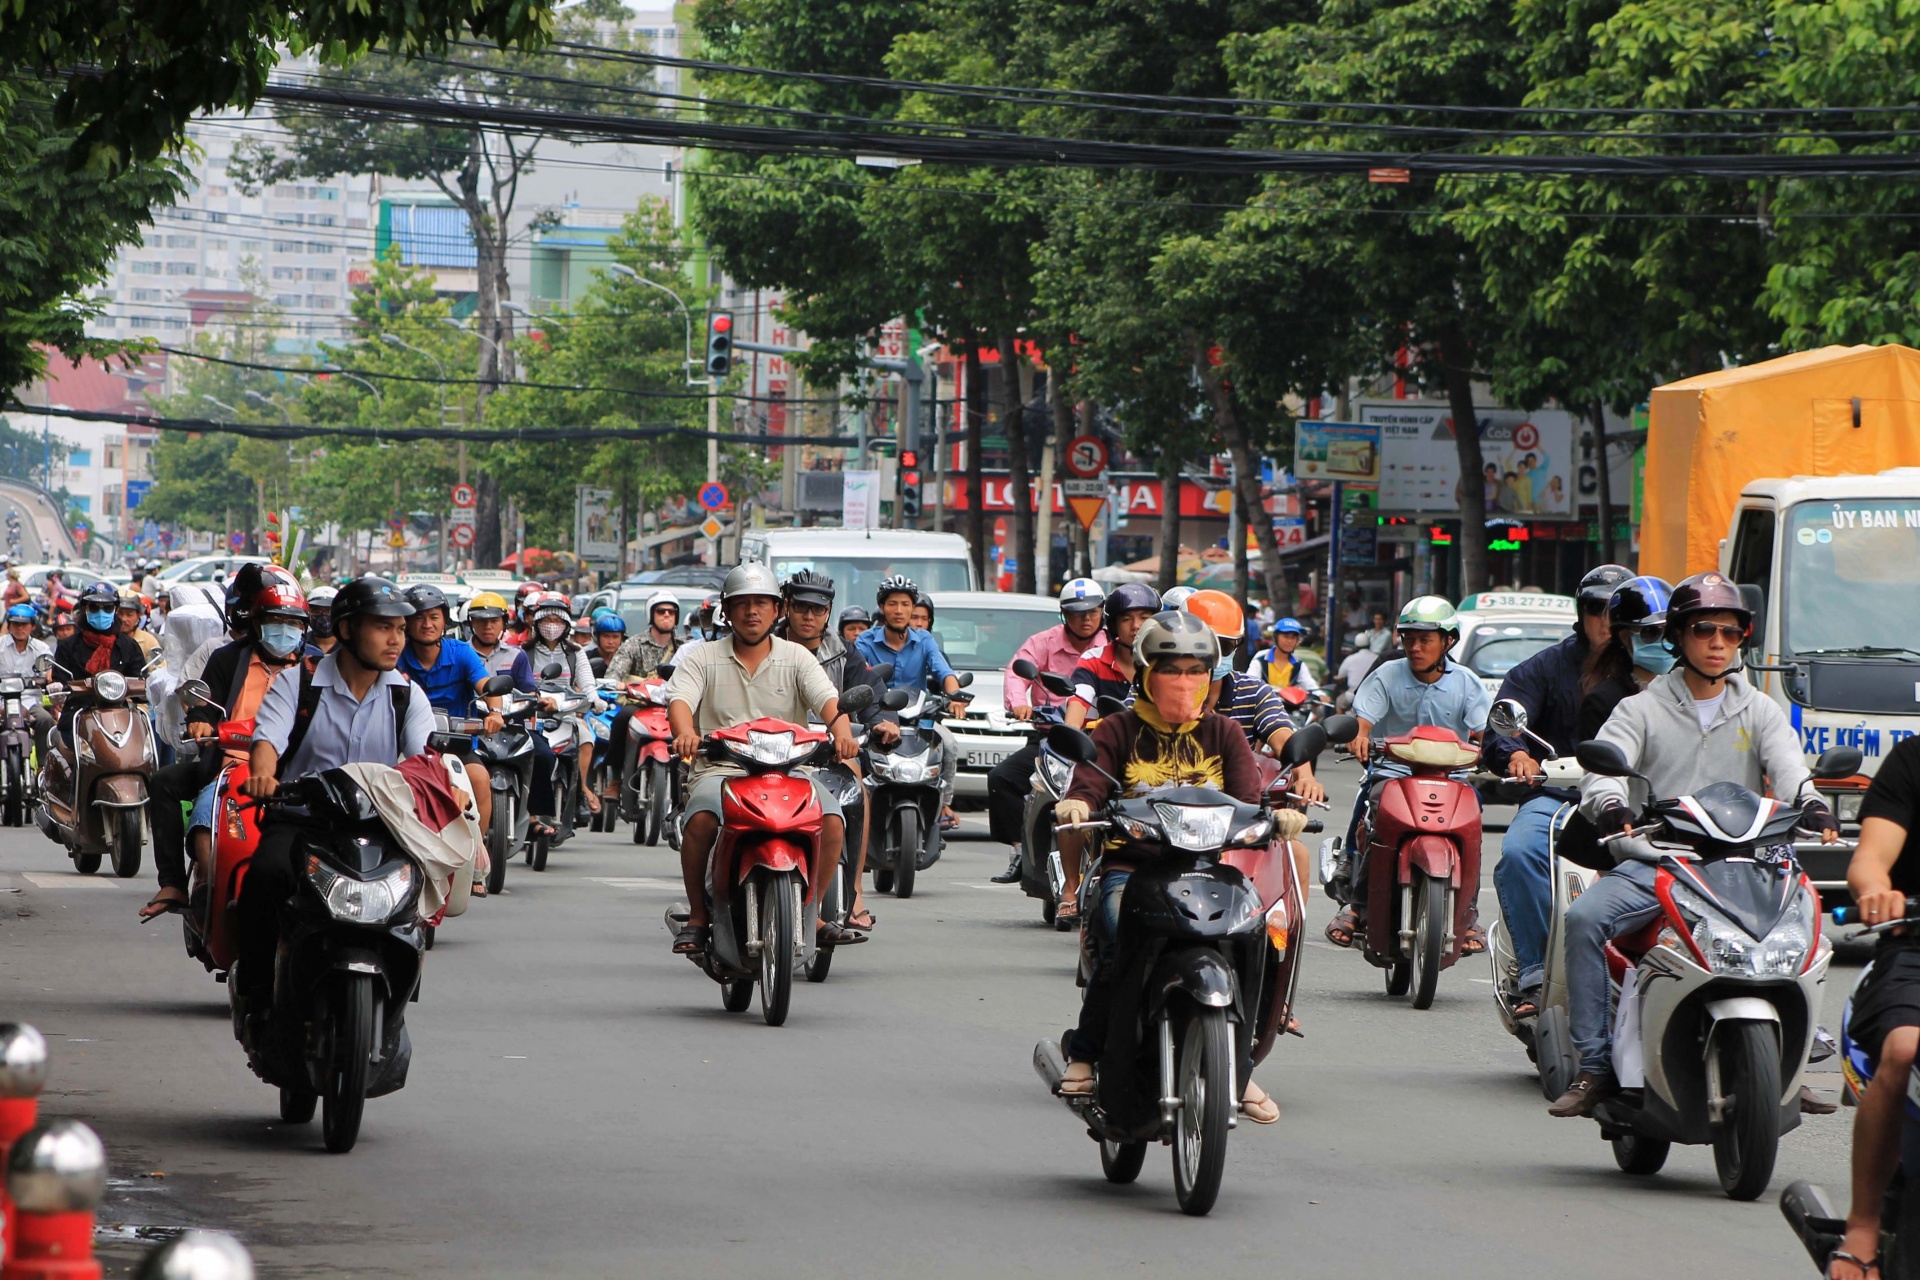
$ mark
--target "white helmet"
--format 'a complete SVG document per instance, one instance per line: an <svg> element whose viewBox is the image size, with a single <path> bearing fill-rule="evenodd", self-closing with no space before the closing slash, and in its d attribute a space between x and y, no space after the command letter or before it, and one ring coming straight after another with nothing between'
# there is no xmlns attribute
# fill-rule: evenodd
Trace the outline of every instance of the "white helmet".
<svg viewBox="0 0 1920 1280"><path fill-rule="evenodd" d="M1196 593L1197 589L1189 586L1177 586L1162 595L1162 610L1180 609L1190 597Z"/></svg>
<svg viewBox="0 0 1920 1280"><path fill-rule="evenodd" d="M1105 599L1104 589L1092 579L1083 577L1069 580L1063 586L1059 595L1059 607L1062 613L1077 613L1101 610Z"/></svg>
<svg viewBox="0 0 1920 1280"><path fill-rule="evenodd" d="M649 597L646 603L647 617L650 622L654 609L664 605L674 609L677 620L683 611L680 599L673 592L665 590L659 590Z"/></svg>

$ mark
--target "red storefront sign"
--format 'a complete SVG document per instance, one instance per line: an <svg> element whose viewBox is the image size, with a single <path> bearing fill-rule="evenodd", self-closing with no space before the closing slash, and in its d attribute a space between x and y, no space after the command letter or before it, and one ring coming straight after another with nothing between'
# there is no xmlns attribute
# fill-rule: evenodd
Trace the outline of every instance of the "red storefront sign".
<svg viewBox="0 0 1920 1280"><path fill-rule="evenodd" d="M1156 478L1116 477L1113 482L1119 512L1129 519L1157 519L1162 513L1162 483ZM1208 490L1188 480L1180 484L1181 518L1226 519L1230 494L1225 490ZM994 512L1013 510L1012 483L1008 477L990 473L982 477L985 496L984 510ZM971 506L966 476L949 476L947 483L947 506L953 510L968 510ZM1051 494L1054 514L1065 515L1069 510L1057 481ZM1038 480L1030 482L1030 493L1038 494Z"/></svg>

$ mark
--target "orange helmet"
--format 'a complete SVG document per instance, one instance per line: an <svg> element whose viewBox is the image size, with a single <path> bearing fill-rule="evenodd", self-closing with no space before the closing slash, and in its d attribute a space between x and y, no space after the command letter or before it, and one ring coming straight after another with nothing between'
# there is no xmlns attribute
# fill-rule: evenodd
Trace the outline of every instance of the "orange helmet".
<svg viewBox="0 0 1920 1280"><path fill-rule="evenodd" d="M1231 595L1216 589L1198 590L1184 602L1181 609L1205 622L1221 639L1237 643L1245 637L1245 615L1241 606Z"/></svg>

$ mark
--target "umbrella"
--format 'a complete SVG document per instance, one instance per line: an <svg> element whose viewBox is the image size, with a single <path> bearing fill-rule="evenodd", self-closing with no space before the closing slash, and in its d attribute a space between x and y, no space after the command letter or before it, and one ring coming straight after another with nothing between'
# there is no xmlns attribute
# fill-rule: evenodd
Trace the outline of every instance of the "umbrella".
<svg viewBox="0 0 1920 1280"><path fill-rule="evenodd" d="M549 550L533 547L529 547L524 550L525 566L521 562L521 553L516 553L508 556L499 563L498 568L524 572L532 576L552 571L557 562L556 554Z"/></svg>

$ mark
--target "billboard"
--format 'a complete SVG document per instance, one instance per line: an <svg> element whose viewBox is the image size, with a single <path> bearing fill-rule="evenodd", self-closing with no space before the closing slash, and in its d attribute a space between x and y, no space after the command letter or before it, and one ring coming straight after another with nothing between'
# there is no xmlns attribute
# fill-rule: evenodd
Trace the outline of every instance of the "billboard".
<svg viewBox="0 0 1920 1280"><path fill-rule="evenodd" d="M575 550L580 559L592 562L618 562L621 551L619 522L613 510L613 490L576 485Z"/></svg>
<svg viewBox="0 0 1920 1280"><path fill-rule="evenodd" d="M1514 410L1486 409L1478 413L1487 514L1532 519L1573 519L1576 513L1573 416L1562 410L1544 410L1530 414ZM1361 417L1379 429L1379 511L1409 514L1453 514L1458 512L1460 475L1451 412L1445 405L1388 402L1361 405Z"/></svg>
<svg viewBox="0 0 1920 1280"><path fill-rule="evenodd" d="M1370 482L1380 479L1381 455L1381 430L1371 422L1343 423L1303 419L1295 422L1294 474L1300 479Z"/></svg>

